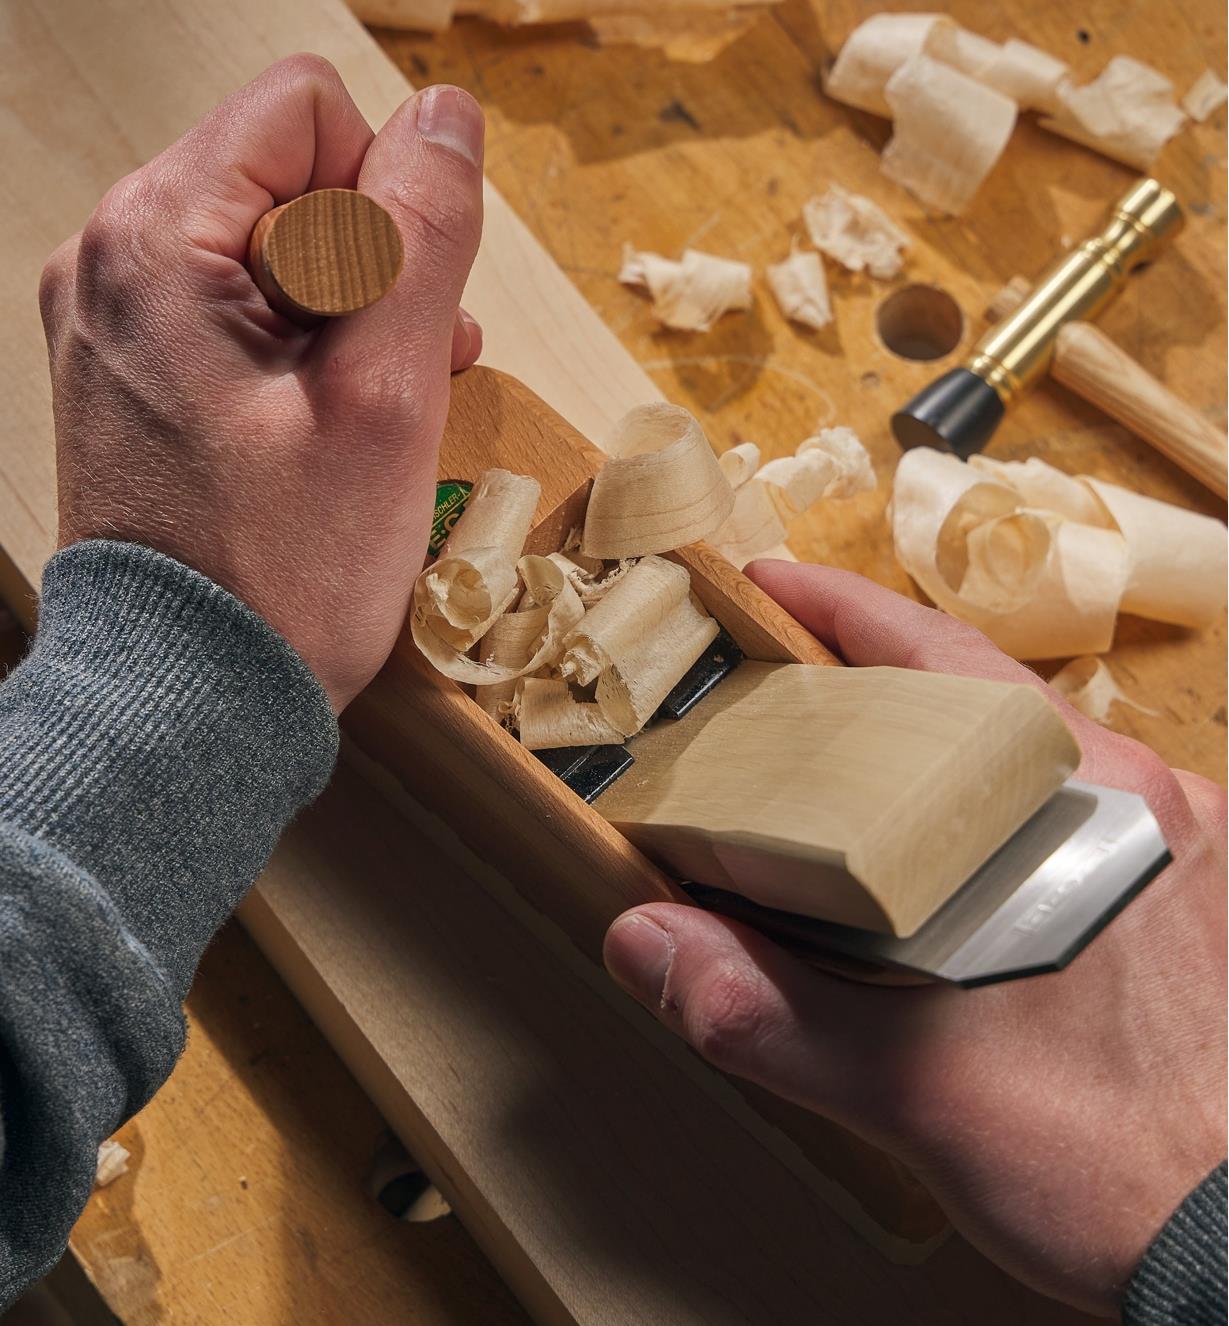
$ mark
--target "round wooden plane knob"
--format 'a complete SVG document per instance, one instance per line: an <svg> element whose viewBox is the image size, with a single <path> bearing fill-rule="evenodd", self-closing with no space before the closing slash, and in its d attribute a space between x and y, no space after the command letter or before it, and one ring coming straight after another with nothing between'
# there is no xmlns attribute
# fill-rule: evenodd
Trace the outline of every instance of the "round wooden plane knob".
<svg viewBox="0 0 1229 1326"><path fill-rule="evenodd" d="M311 192L266 213L256 225L249 242L249 267L254 280L273 308L299 323L356 312L378 301L392 288L402 269L404 254L400 233L388 212L370 197L353 190L334 188Z"/></svg>

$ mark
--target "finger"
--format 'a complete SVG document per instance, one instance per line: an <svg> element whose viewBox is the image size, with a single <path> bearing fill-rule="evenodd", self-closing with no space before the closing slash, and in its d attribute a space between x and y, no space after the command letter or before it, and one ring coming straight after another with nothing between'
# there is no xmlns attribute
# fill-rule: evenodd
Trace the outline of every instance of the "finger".
<svg viewBox="0 0 1229 1326"><path fill-rule="evenodd" d="M852 984L810 969L755 932L697 907L651 903L626 913L612 924L605 941L604 960L612 977L674 1032L685 1039L713 1065L839 1121L858 1111L868 1090L873 1091L874 1064L881 1059L886 1030L880 1025L899 1004L901 992Z"/></svg>
<svg viewBox="0 0 1229 1326"><path fill-rule="evenodd" d="M157 255L183 242L243 262L252 228L265 212L310 190L326 187L354 187L373 134L330 63L317 55L295 55L277 63L219 105L171 147L113 188L94 216L124 234L138 227L143 251Z"/></svg>
<svg viewBox="0 0 1229 1326"><path fill-rule="evenodd" d="M459 309L454 323L450 370L455 374L473 365L479 357L482 349L483 337L481 326L463 309Z"/></svg>
<svg viewBox="0 0 1229 1326"><path fill-rule="evenodd" d="M391 291L373 307L324 329L316 350L328 364L343 365L348 376L378 377L432 400L431 387L446 382L459 302L480 240L482 213L483 114L474 99L460 89L439 85L422 90L402 105L375 137L360 172L359 187L390 211L401 232L405 255L403 274Z"/></svg>
<svg viewBox="0 0 1229 1326"><path fill-rule="evenodd" d="M929 608L849 571L809 564L762 559L746 567L746 574L828 647L854 666L884 665L1044 685L1032 670L1006 656L979 631L936 609Z"/></svg>

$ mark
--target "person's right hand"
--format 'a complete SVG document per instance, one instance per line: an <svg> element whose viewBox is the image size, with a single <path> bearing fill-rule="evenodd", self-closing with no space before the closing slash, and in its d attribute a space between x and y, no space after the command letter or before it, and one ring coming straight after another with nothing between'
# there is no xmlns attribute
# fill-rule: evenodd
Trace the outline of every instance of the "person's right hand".
<svg viewBox="0 0 1229 1326"><path fill-rule="evenodd" d="M425 557L435 486L437 452L449 400L449 374L477 358L482 334L458 306L482 228L483 116L474 100L456 87L432 86L409 98L374 136L331 65L317 56L295 56L277 64L229 98L165 152L112 188L79 234L60 247L46 265L40 294L50 357L56 427L61 545L99 537L146 544L193 567L234 593L281 632L315 673L339 712L383 664L402 625L414 579ZM309 331L272 312L244 266L250 232L263 213L310 190L354 186L384 204L401 230L406 264L396 287L375 306Z"/></svg>
<svg viewBox="0 0 1229 1326"><path fill-rule="evenodd" d="M650 903L616 920L606 939L606 963L618 982L717 1066L828 1116L900 1158L918 1174L966 1237L1019 1279L1080 1307L1109 1314L1151 1240L1188 1192L1225 1156L1225 795L1206 779L1169 769L1152 751L1085 719L970 627L845 571L779 562L760 562L747 574L850 665L890 665L1021 682L1041 688L1059 705L1083 750L1080 778L1142 794L1161 825L1175 860L1064 972L981 989L872 987L813 971L746 927L693 907Z"/></svg>

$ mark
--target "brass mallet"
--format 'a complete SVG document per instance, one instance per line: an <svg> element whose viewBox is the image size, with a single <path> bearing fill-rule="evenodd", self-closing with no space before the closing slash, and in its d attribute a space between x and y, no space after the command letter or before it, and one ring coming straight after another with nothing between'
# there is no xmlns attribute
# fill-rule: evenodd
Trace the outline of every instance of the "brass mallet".
<svg viewBox="0 0 1229 1326"><path fill-rule="evenodd" d="M1049 369L1059 332L1068 322L1093 319L1122 288L1130 271L1151 259L1184 225L1184 215L1174 195L1153 178L1139 180L1116 204L1105 227L1062 258L1040 278L1016 311L982 337L967 361L920 392L892 417L892 431L902 447L930 446L966 457L984 447L1015 398Z"/></svg>

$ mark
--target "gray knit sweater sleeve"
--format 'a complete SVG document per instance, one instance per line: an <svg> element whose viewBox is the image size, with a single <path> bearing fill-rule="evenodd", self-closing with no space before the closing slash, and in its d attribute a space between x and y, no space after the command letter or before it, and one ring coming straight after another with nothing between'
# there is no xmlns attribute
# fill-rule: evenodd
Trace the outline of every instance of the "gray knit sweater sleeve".
<svg viewBox="0 0 1229 1326"><path fill-rule="evenodd" d="M1224 1326L1229 1308L1226 1286L1227 1192L1226 1165L1223 1161L1185 1200L1156 1237L1130 1282L1123 1302L1123 1326Z"/></svg>
<svg viewBox="0 0 1229 1326"><path fill-rule="evenodd" d="M336 758L337 726L320 685L282 637L226 591L176 561L133 545L90 541L62 551L46 566L38 635L27 659L0 685L0 1308L56 1261L91 1188L99 1143L147 1101L175 1065L186 1035L180 1006L206 943L251 885L290 818L322 790Z"/></svg>

